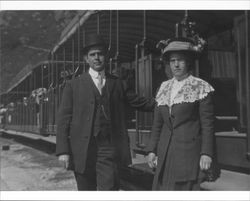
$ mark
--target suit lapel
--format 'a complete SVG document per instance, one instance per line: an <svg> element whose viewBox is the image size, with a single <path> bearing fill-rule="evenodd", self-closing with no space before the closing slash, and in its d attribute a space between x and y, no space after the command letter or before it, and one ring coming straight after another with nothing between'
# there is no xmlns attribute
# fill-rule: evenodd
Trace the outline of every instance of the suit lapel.
<svg viewBox="0 0 250 201"><path fill-rule="evenodd" d="M108 95L109 99L111 94L112 94L115 84L115 79L112 79L112 76L110 74L106 73L106 81L105 85L107 85L104 87L107 87Z"/></svg>
<svg viewBox="0 0 250 201"><path fill-rule="evenodd" d="M92 85L94 85L93 80L92 80L90 75L88 73L84 73L81 80L80 89L80 95L84 100L84 97L87 97L94 98L94 92L92 88Z"/></svg>

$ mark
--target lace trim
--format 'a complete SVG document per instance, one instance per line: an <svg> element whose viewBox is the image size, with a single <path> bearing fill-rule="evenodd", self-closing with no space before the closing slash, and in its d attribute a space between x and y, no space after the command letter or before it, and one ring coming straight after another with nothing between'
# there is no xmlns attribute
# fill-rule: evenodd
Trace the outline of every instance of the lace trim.
<svg viewBox="0 0 250 201"><path fill-rule="evenodd" d="M214 88L209 84L203 80L199 78L193 77L195 76L190 75L185 81L184 85L182 87L178 92L171 104L170 96L174 80L174 79L169 80L162 83L156 97L157 105L167 105L170 107L174 104L178 104L186 102L187 103L191 103L205 98L209 93L214 91Z"/></svg>

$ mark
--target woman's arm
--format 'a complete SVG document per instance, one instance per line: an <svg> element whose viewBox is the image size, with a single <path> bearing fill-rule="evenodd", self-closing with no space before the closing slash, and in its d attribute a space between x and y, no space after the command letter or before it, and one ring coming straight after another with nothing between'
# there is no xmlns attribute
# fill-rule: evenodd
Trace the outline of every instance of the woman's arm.
<svg viewBox="0 0 250 201"><path fill-rule="evenodd" d="M160 137L160 135L163 125L163 120L160 109L158 106L155 106L154 113L154 117L152 130L149 142L146 148L145 149L148 153L152 152L156 154L157 154L157 148Z"/></svg>
<svg viewBox="0 0 250 201"><path fill-rule="evenodd" d="M210 92L207 97L206 97L200 101L199 110L200 114L201 130L202 137L201 152L200 167L202 170L206 170L210 167L212 160L213 156L214 132L214 125L215 121L214 112L214 107L212 97L212 93Z"/></svg>

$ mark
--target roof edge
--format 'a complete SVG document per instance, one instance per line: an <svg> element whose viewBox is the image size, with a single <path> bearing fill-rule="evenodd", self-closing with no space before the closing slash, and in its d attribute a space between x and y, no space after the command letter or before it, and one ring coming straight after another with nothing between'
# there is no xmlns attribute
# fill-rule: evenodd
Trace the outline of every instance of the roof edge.
<svg viewBox="0 0 250 201"><path fill-rule="evenodd" d="M51 52L53 54L61 45L77 31L78 26L80 26L86 22L89 18L92 15L98 12L97 10L88 10L84 12L79 13L81 14L76 15L74 19L69 24L65 29L66 29L66 31L64 30L61 35L59 42L55 45Z"/></svg>

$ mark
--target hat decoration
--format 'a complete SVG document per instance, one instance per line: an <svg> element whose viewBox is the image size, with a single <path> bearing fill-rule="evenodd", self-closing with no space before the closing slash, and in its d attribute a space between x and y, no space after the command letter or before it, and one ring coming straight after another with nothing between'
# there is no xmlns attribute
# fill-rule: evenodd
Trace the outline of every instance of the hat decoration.
<svg viewBox="0 0 250 201"><path fill-rule="evenodd" d="M189 51L198 54L202 52L207 44L207 42L202 38L199 35L195 30L194 27L196 24L195 22L191 22L187 13L186 11L185 14L184 18L181 22L176 24L176 37L171 39L161 40L157 43L156 48L160 49L162 54L173 51Z"/></svg>
<svg viewBox="0 0 250 201"><path fill-rule="evenodd" d="M198 53L201 53L204 49L206 45L206 41L198 35L195 35L192 41L188 42L189 41L182 41L182 39L181 38L177 38L173 39L162 40L157 43L156 48L160 49L162 54L163 54L169 51L178 51L183 50L190 51Z"/></svg>

